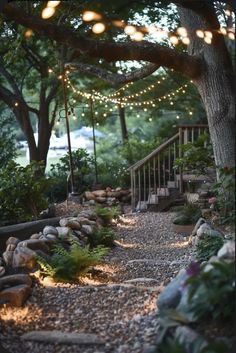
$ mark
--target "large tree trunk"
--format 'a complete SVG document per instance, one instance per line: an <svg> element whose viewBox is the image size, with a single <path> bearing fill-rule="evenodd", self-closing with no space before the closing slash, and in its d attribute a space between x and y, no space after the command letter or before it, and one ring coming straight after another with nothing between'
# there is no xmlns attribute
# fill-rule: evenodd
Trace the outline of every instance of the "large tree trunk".
<svg viewBox="0 0 236 353"><path fill-rule="evenodd" d="M179 12L182 25L187 28L192 43L188 46L188 52L192 55L198 56L202 58L204 63L204 68L201 72L200 76L193 80L202 98L207 115L210 134L212 142L216 166L222 167L226 165L231 166L235 165L235 104L234 81L234 71L231 62L224 40L221 35L214 33L211 46L203 41L196 37L195 33L196 29L202 28L206 28L206 23L193 11L179 7ZM219 24L214 18L213 28L217 29Z"/></svg>
<svg viewBox="0 0 236 353"><path fill-rule="evenodd" d="M118 110L120 122L121 129L122 141L124 145L127 141L128 143L128 132L126 124L125 115L125 109L123 106L122 108L120 104L118 104Z"/></svg>

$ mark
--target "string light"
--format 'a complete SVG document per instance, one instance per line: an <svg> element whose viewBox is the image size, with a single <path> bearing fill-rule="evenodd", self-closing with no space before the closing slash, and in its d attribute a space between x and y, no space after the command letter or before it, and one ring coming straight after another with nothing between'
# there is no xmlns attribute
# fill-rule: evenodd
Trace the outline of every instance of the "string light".
<svg viewBox="0 0 236 353"><path fill-rule="evenodd" d="M98 34L100 34L104 32L106 28L104 24L101 22L99 22L97 23L92 26L92 29L93 33Z"/></svg>
<svg viewBox="0 0 236 353"><path fill-rule="evenodd" d="M99 14L93 11L85 11L82 16L83 21L88 22L96 20L101 20L102 18L103 17Z"/></svg>
<svg viewBox="0 0 236 353"><path fill-rule="evenodd" d="M131 25L127 25L126 27L125 25L124 31L126 34L131 36L132 35L136 32L136 28L135 27Z"/></svg>
<svg viewBox="0 0 236 353"><path fill-rule="evenodd" d="M16 106L19 106L19 104L20 103L16 102L15 101L14 106L18 107Z"/></svg>
<svg viewBox="0 0 236 353"><path fill-rule="evenodd" d="M55 12L55 8L51 7L47 7L42 10L42 15L41 15L43 19L47 19L53 16Z"/></svg>
<svg viewBox="0 0 236 353"><path fill-rule="evenodd" d="M144 36L145 35L141 32L138 31L132 35L131 38L132 39L135 41L142 41Z"/></svg>
<svg viewBox="0 0 236 353"><path fill-rule="evenodd" d="M24 34L24 35L26 38L30 38L33 34L33 31L31 29L27 29Z"/></svg>
<svg viewBox="0 0 236 353"><path fill-rule="evenodd" d="M47 7L53 7L51 8L57 7L60 3L62 1L58 1L52 0L54 1L48 1L47 3Z"/></svg>

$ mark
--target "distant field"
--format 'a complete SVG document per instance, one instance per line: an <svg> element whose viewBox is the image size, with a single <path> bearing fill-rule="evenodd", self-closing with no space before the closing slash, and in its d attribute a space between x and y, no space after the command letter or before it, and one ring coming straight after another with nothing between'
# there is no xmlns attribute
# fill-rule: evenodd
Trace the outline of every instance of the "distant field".
<svg viewBox="0 0 236 353"><path fill-rule="evenodd" d="M18 151L19 154L15 161L22 166L26 166L29 163L26 156L26 152L21 150ZM50 166L59 162L60 157L50 157L52 158L48 158L47 163L46 172L50 171Z"/></svg>

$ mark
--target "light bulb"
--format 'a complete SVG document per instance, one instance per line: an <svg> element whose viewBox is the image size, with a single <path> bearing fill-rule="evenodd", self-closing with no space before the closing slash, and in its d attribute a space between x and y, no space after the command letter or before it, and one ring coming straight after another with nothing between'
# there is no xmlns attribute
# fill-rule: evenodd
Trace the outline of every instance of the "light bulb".
<svg viewBox="0 0 236 353"><path fill-rule="evenodd" d="M184 27L181 27L177 28L177 33L183 37L187 37L188 34L186 28Z"/></svg>
<svg viewBox="0 0 236 353"><path fill-rule="evenodd" d="M204 32L201 30L196 30L196 35L200 38L204 38Z"/></svg>
<svg viewBox="0 0 236 353"><path fill-rule="evenodd" d="M47 19L53 16L55 12L55 8L51 7L47 7L42 10L42 15L41 15L43 19Z"/></svg>
<svg viewBox="0 0 236 353"><path fill-rule="evenodd" d="M106 28L104 24L101 22L99 22L97 23L92 26L92 30L95 34L99 34L104 32Z"/></svg>
<svg viewBox="0 0 236 353"><path fill-rule="evenodd" d="M136 32L136 28L135 27L131 25L127 25L124 29L124 32L128 35L132 35Z"/></svg>
<svg viewBox="0 0 236 353"><path fill-rule="evenodd" d="M184 37L183 39L182 37L182 43L186 45L189 45L190 43L190 39L188 37Z"/></svg>
<svg viewBox="0 0 236 353"><path fill-rule="evenodd" d="M144 36L145 35L141 32L137 32L135 33L131 36L131 38L132 40L137 41L142 41Z"/></svg>
<svg viewBox="0 0 236 353"><path fill-rule="evenodd" d="M50 8L57 7L60 3L62 1L48 1L47 3L47 7L52 7Z"/></svg>
<svg viewBox="0 0 236 353"><path fill-rule="evenodd" d="M101 15L93 11L85 11L82 16L83 21L88 22L95 20L99 20L103 17Z"/></svg>

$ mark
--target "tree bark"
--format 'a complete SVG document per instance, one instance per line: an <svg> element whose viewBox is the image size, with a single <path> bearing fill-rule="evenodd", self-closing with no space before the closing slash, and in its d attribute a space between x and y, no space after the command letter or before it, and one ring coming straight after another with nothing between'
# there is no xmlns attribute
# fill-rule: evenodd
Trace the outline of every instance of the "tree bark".
<svg viewBox="0 0 236 353"><path fill-rule="evenodd" d="M120 104L118 104L118 110L120 122L121 130L122 140L124 145L127 141L128 143L128 132L126 124L125 115L125 109L123 106L122 108Z"/></svg>
<svg viewBox="0 0 236 353"><path fill-rule="evenodd" d="M182 25L186 27L191 38L191 43L188 48L188 52L192 55L201 56L204 63L204 68L199 76L193 80L201 96L207 115L210 134L212 142L216 166L220 167L225 166L235 166L235 100L234 77L234 72L231 60L228 53L224 40L221 35L214 34L211 46L205 43L194 35L196 29L205 27L206 25L200 16L188 9L180 7L178 9ZM214 17L212 26L217 27L217 19ZM210 12L213 13L213 7Z"/></svg>

